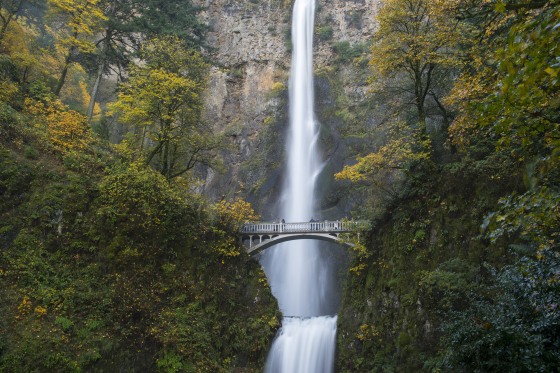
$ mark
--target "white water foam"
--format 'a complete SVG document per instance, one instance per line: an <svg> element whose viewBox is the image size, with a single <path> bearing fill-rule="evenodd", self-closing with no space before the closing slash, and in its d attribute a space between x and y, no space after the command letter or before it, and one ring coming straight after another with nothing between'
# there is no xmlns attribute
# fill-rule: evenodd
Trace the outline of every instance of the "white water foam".
<svg viewBox="0 0 560 373"><path fill-rule="evenodd" d="M336 327L337 317L322 316L307 319L293 318L284 318L282 328L274 344L274 353L271 353L267 363L266 372L281 373L331 372L334 364L335 346L333 342L333 337L336 333Z"/></svg>

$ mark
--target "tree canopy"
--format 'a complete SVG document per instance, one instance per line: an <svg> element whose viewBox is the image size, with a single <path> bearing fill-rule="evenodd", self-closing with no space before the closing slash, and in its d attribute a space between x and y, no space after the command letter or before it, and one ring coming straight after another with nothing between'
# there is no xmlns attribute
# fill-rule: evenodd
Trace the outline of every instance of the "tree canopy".
<svg viewBox="0 0 560 373"><path fill-rule="evenodd" d="M555 1L418 1L394 0L384 2L379 12L379 26L372 44L370 62L373 99L381 99L392 115L378 124L375 132L383 137L373 145L365 144L354 162L335 175L366 191L359 210L375 222L364 252L351 261L356 271L346 291L348 314L358 314L361 321L343 316L339 320L346 335L341 345L356 343L359 348L343 350L340 371L452 371L456 372L523 371L551 371L558 365L559 353L557 305L560 300L558 277L560 215L559 108L559 73L560 7ZM416 132L436 123L441 129L439 157L435 156L439 143Z"/></svg>
<svg viewBox="0 0 560 373"><path fill-rule="evenodd" d="M208 165L214 164L219 141L204 124L201 117L202 103L201 95L204 88L204 72L207 66L199 54L185 48L179 39L174 37L151 39L144 47L141 54L145 63L132 69L128 81L121 86L117 100L113 106L113 110L120 115L120 120L136 128L136 149L140 156L144 157L147 164L151 164L167 178L171 179L181 175L200 163Z"/></svg>

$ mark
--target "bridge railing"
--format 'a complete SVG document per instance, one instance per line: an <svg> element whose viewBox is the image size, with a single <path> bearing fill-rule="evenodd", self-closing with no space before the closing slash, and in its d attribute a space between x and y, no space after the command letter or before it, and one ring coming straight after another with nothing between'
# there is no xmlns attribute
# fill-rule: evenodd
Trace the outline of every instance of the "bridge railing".
<svg viewBox="0 0 560 373"><path fill-rule="evenodd" d="M246 234L264 234L287 233L311 233L315 232L338 233L350 232L367 229L369 223L365 221L329 221L307 222L286 223L270 222L265 222L247 223L242 226L239 233Z"/></svg>

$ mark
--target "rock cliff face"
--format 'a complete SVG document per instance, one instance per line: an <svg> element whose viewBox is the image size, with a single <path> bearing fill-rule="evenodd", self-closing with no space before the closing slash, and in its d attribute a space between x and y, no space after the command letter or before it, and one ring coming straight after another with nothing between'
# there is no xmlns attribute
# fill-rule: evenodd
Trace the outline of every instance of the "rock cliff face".
<svg viewBox="0 0 560 373"><path fill-rule="evenodd" d="M290 66L290 52L291 0L202 0L198 3L206 8L201 15L210 27L207 39L210 53L216 64L212 71L206 95L206 118L216 129L225 133L232 146L223 154L226 168L223 173L207 172L203 191L215 198L236 193L250 200L265 218L274 218L274 204L281 188L288 101L287 88ZM315 60L317 103L317 115L322 124L322 134L326 164L323 196L328 202L322 204L325 216L332 215L345 204L333 197L332 172L339 168L346 149L339 133L345 124L344 116L339 113L342 101L345 106L359 105L364 98L365 82L353 64L353 59L371 38L375 25L375 16L381 0L318 0L315 33Z"/></svg>

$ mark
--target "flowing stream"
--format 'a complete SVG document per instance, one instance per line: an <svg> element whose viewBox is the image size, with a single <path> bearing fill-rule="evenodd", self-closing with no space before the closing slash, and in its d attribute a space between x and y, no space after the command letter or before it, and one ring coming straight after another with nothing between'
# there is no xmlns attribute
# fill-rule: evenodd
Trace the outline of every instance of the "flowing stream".
<svg viewBox="0 0 560 373"><path fill-rule="evenodd" d="M268 250L263 256L261 261L284 316L281 329L270 350L266 367L267 373L328 373L333 372L336 336L336 308L332 304L332 280L324 254L316 240L300 240L278 245ZM315 0L296 0L294 5L292 27L292 64L289 87L290 93L290 123L287 144L287 181L282 197L282 216L289 222L308 222L314 215L314 197L316 180L321 170L321 162L318 149L318 125L314 114L313 69L313 39Z"/></svg>

